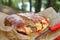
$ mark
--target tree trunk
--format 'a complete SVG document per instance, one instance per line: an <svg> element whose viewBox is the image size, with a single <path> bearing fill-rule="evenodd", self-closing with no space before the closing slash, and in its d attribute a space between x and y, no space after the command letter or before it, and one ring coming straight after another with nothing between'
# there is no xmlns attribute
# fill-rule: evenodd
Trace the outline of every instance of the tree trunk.
<svg viewBox="0 0 60 40"><path fill-rule="evenodd" d="M22 0L22 10L24 13L24 0Z"/></svg>
<svg viewBox="0 0 60 40"><path fill-rule="evenodd" d="M4 4L3 0L0 0L2 5L3 4Z"/></svg>
<svg viewBox="0 0 60 40"><path fill-rule="evenodd" d="M35 13L40 12L41 6L41 0L35 0Z"/></svg>
<svg viewBox="0 0 60 40"><path fill-rule="evenodd" d="M56 0L47 0L47 7L52 7L50 6L54 7L56 4Z"/></svg>
<svg viewBox="0 0 60 40"><path fill-rule="evenodd" d="M32 12L31 7L32 9L32 2L33 1L29 0L30 6L30 12Z"/></svg>
<svg viewBox="0 0 60 40"><path fill-rule="evenodd" d="M47 5L46 3L47 7L46 5L47 8L53 5L51 3L52 0L47 0Z"/></svg>
<svg viewBox="0 0 60 40"><path fill-rule="evenodd" d="M8 2L8 6L11 6L12 4L12 0L9 0Z"/></svg>
<svg viewBox="0 0 60 40"><path fill-rule="evenodd" d="M57 7L56 1L58 0L47 0L46 8L51 7L53 7L57 12L57 10L56 6Z"/></svg>

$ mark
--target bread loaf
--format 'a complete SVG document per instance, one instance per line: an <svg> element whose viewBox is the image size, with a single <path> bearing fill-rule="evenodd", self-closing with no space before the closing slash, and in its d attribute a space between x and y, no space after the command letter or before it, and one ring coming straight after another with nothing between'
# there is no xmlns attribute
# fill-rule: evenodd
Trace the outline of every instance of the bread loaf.
<svg viewBox="0 0 60 40"><path fill-rule="evenodd" d="M49 19L41 15L36 14L32 13L31 14L29 13L19 13L21 14L16 14L10 15L5 18L5 26L14 26L16 30L20 33L28 35L32 33L34 33L39 34L47 28L49 24Z"/></svg>

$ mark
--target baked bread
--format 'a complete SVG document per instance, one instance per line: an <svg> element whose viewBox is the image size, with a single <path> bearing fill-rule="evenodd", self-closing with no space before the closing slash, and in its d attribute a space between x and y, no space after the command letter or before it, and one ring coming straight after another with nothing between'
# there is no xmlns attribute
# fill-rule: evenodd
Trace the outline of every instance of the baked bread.
<svg viewBox="0 0 60 40"><path fill-rule="evenodd" d="M32 33L35 33L40 34L42 32L48 27L49 23L49 19L43 16L37 14L31 13L32 14L28 13L19 13L21 14L16 14L10 15L5 18L5 26L13 26L16 30L18 32L23 34L28 35Z"/></svg>

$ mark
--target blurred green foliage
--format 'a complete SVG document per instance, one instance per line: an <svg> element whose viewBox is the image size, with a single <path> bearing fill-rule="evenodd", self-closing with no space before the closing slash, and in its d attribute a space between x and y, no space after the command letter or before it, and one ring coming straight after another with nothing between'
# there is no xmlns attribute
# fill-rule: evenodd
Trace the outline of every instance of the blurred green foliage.
<svg viewBox="0 0 60 40"><path fill-rule="evenodd" d="M24 12L25 11L26 13L26 9L27 5L26 6L25 2L29 2L29 0L23 0L24 1L22 2L22 0L4 0L0 0L0 5L6 5L13 8L20 10ZM51 3L53 4L52 7L58 12L60 9L60 0L56 0L56 3L54 2ZM48 0L40 0L42 1L41 6L43 6L44 8L48 8L46 7L47 1ZM20 2L21 2L23 3L22 7L22 9L19 9L18 4ZM32 2L32 6L35 7L35 1L37 0L31 0ZM55 1L55 0L54 0L54 1Z"/></svg>

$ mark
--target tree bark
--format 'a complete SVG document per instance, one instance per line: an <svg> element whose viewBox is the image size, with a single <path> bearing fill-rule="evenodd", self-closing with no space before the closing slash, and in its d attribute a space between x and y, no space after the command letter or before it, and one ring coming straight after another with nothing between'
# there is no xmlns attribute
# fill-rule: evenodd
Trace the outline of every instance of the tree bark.
<svg viewBox="0 0 60 40"><path fill-rule="evenodd" d="M22 10L24 13L24 0L22 0Z"/></svg>
<svg viewBox="0 0 60 40"><path fill-rule="evenodd" d="M35 13L40 12L41 6L41 0L35 0Z"/></svg>
<svg viewBox="0 0 60 40"><path fill-rule="evenodd" d="M4 4L3 0L1 0L1 4Z"/></svg>
<svg viewBox="0 0 60 40"><path fill-rule="evenodd" d="M47 0L47 5L46 3L47 7L46 5L47 8L53 5L52 4L51 1L53 0Z"/></svg>
<svg viewBox="0 0 60 40"><path fill-rule="evenodd" d="M57 7L56 1L58 0L47 0L46 8L51 7L52 7L57 11L56 5Z"/></svg>
<svg viewBox="0 0 60 40"><path fill-rule="evenodd" d="M9 0L8 2L8 6L11 6L12 4L12 0Z"/></svg>
<svg viewBox="0 0 60 40"><path fill-rule="evenodd" d="M32 2L33 1L29 0L30 6L30 12L32 12L32 8L31 10L32 6Z"/></svg>

